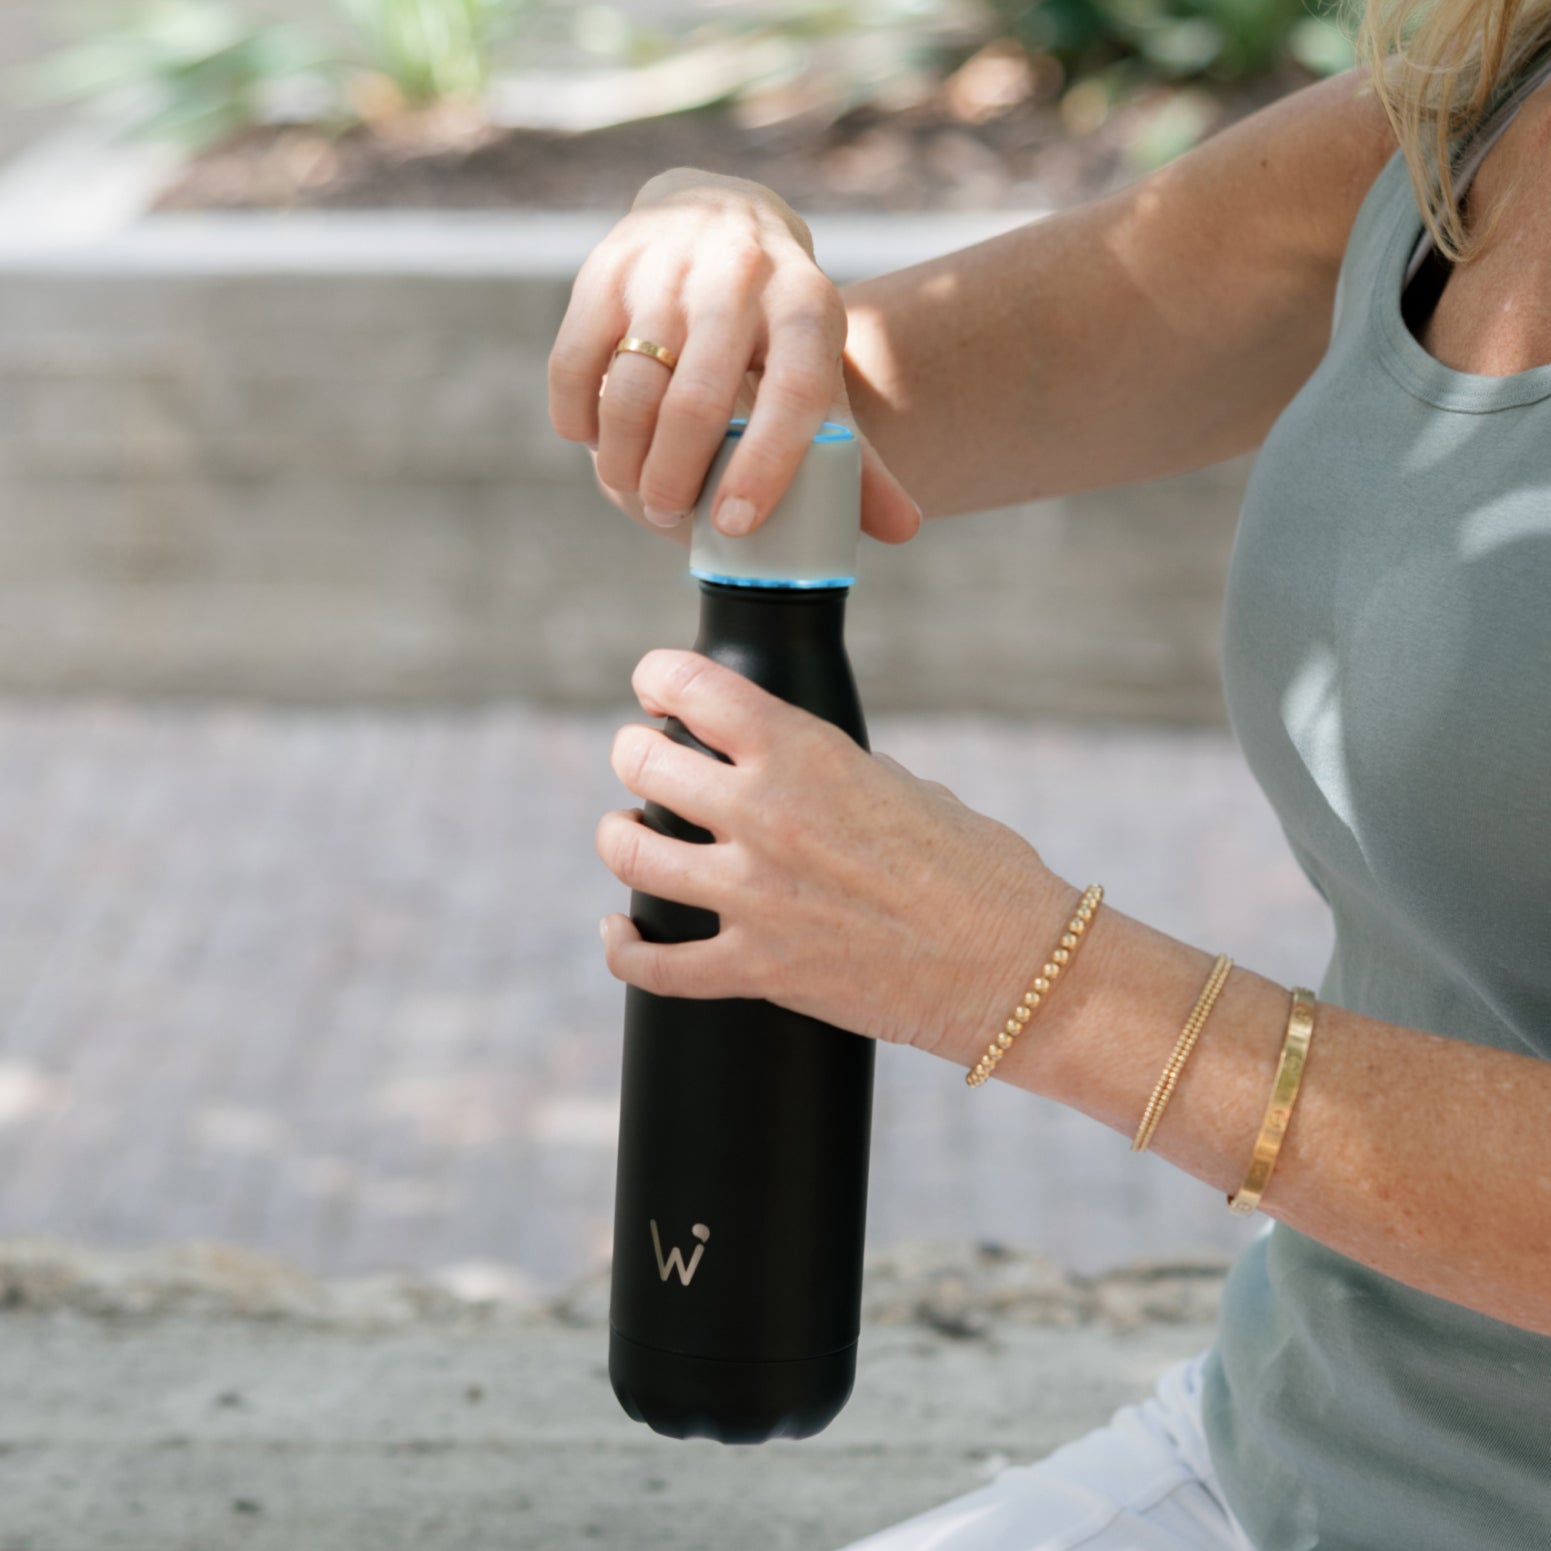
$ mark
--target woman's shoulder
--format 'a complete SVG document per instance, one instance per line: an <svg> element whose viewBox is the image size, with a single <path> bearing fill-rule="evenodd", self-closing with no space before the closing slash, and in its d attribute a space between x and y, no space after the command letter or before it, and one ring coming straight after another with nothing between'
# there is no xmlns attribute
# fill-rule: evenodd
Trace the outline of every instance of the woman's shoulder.
<svg viewBox="0 0 1551 1551"><path fill-rule="evenodd" d="M1362 68L1353 68L1291 92L1221 132L1242 138L1267 181L1267 195L1282 226L1286 248L1332 273L1339 269L1359 210L1380 174L1400 153L1394 131Z"/></svg>

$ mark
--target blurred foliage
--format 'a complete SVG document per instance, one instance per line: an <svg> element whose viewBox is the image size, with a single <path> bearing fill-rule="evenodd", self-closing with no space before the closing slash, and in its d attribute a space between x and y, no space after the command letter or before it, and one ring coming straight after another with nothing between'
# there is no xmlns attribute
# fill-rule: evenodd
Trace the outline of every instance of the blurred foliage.
<svg viewBox="0 0 1551 1551"><path fill-rule="evenodd" d="M404 102L417 106L438 101L476 101L489 81L494 53L530 7L526 0L338 0L369 47L369 62L394 85Z"/></svg>
<svg viewBox="0 0 1551 1551"><path fill-rule="evenodd" d="M1335 74L1355 64L1353 41L1363 0L984 0L999 32L1019 44L1031 59L1052 61L1063 86L1061 106L1064 123L1076 134L1096 129L1121 104L1161 83L1171 88L1132 128L1124 152L1130 166L1145 173L1187 152L1211 129L1218 115L1208 87L1255 80L1290 62L1317 76Z"/></svg>
<svg viewBox="0 0 1551 1551"><path fill-rule="evenodd" d="M82 40L59 51L30 72L33 96L52 101L111 101L135 131L168 136L196 148L276 114L347 123L380 111L446 102L476 102L492 74L499 49L544 0L335 0L335 10L348 26L320 31L305 26L256 20L225 0L151 0L137 6L103 11L81 26Z"/></svg>
<svg viewBox="0 0 1551 1551"><path fill-rule="evenodd" d="M771 117L836 118L862 106L885 110L934 102L964 123L983 122L1028 102L1060 95L1063 120L1074 134L1095 130L1120 106L1149 90L1155 98L1132 132L1127 156L1139 169L1160 165L1192 147L1220 118L1211 88L1256 80L1291 62L1314 75L1331 75L1356 63L1351 41L1362 0L786 0L701 6L705 21L687 31L640 23L616 5L594 3L570 11L575 44L618 63L644 65L715 39L780 40L792 46L785 68L727 93L733 99L769 101Z"/></svg>
<svg viewBox="0 0 1551 1551"><path fill-rule="evenodd" d="M978 6L958 0L789 0L774 18L747 23L750 28L795 45L790 63L780 77L760 83L764 91L784 84L797 95L827 95L832 117L866 106L889 110L929 98L952 64L986 41L984 17Z"/></svg>
<svg viewBox="0 0 1551 1551"><path fill-rule="evenodd" d="M951 65L985 41L987 16L979 0L734 0L730 3L685 4L683 16L672 21L641 19L617 4L595 3L571 9L573 44L616 64L641 67L717 47L740 47L782 61L760 72L756 90L766 92L786 88L824 102L837 114L872 104L887 108L927 96ZM745 97L746 86L732 65L723 98Z"/></svg>
<svg viewBox="0 0 1551 1551"><path fill-rule="evenodd" d="M520 46L562 38L574 53L625 68L640 68L697 55L706 63L682 105L737 100L749 123L832 121L857 108L898 109L934 102L964 123L976 123L1059 93L1064 121L1075 134L1094 129L1138 90L1164 84L1171 92L1134 132L1133 161L1144 168L1172 159L1200 138L1215 118L1210 87L1256 78L1291 60L1316 75L1351 67L1352 0L735 0L684 2L677 18L653 20L606 0L332 0L332 15L293 26L256 19L231 0L98 0L96 24L33 73L34 94L57 100L107 100L136 128L176 137L195 149L257 122L279 118L341 127L401 110L447 103L478 104Z"/></svg>
<svg viewBox="0 0 1551 1551"><path fill-rule="evenodd" d="M292 27L251 21L228 6L203 0L156 0L115 21L101 21L80 42L57 52L32 70L30 84L34 97L50 101L109 101L120 106L134 128L199 146L253 122L264 114L273 84L319 74L331 65L331 54L308 35Z"/></svg>
<svg viewBox="0 0 1551 1551"><path fill-rule="evenodd" d="M1148 100L1126 132L1125 157L1138 170L1152 169L1188 151L1220 120L1220 108L1211 88L1255 81L1291 63L1317 76L1336 73L1356 63L1352 41L1363 0L800 0L744 21L809 45L797 77L840 75L839 112L864 104L885 108L930 101L963 123L981 123L1033 101L1059 96L1063 122L1076 135L1097 130L1114 110L1144 95Z"/></svg>
<svg viewBox="0 0 1551 1551"><path fill-rule="evenodd" d="M1316 74L1330 74L1349 67L1354 61L1349 31L1341 20L1351 0L1031 0L985 0L1000 29L1031 52L1053 55L1073 81L1092 76L1117 63L1129 61L1133 72L1168 81L1201 76L1220 82L1263 76L1286 56Z"/></svg>

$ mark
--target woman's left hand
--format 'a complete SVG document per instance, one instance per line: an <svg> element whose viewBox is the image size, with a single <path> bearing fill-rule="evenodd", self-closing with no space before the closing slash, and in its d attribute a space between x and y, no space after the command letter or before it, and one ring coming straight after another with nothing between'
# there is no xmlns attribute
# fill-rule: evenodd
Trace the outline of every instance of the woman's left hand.
<svg viewBox="0 0 1551 1551"><path fill-rule="evenodd" d="M713 844L695 844L664 836L644 824L641 808L606 813L595 833L599 856L622 882L647 894L716 911L721 930L708 940L678 944L647 944L625 913L604 918L607 965L616 977L661 996L761 998L863 1035L945 1054L973 1049L991 1036L1037 969L1037 955L1077 892L1046 868L1034 847L1009 828L970 809L939 783L919 779L887 755L870 755L841 730L767 692L724 665L687 650L654 650L641 659L631 681L648 716L674 716L707 746L728 755L730 765L672 741L658 728L629 723L615 737L610 762L627 789L712 832Z"/></svg>

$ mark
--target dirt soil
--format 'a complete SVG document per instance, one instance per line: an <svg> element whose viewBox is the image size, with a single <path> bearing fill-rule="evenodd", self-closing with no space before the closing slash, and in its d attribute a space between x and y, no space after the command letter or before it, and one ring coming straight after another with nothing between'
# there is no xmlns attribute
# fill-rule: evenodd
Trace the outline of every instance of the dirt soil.
<svg viewBox="0 0 1551 1551"><path fill-rule="evenodd" d="M1164 87L1144 91L1085 133L1072 129L1055 101L1032 101L987 122L963 123L936 103L898 112L854 111L832 122L799 121L759 128L744 125L731 107L707 108L580 134L498 128L447 114L403 116L333 134L310 126L249 131L198 156L158 203L161 210L312 209L625 209L643 182L663 167L690 165L750 178L776 189L801 211L921 211L945 209L1048 209L1065 207L1131 182L1144 169L1129 150L1171 97ZM1204 112L1209 135L1309 81L1293 66L1259 82L1192 91L1191 101Z"/></svg>

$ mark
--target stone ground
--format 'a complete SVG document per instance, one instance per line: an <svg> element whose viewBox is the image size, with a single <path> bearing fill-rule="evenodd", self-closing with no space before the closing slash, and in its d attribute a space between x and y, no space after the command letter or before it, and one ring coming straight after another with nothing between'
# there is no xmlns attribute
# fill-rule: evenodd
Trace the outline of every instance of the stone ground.
<svg viewBox="0 0 1551 1551"><path fill-rule="evenodd" d="M1005 1465L1037 1458L1145 1394L1164 1367L1207 1343L1220 1280L1205 1265L1081 1281L1036 1258L916 1244L870 1257L856 1388L841 1416L816 1438L752 1448L662 1439L625 1418L608 1385L604 1285L595 1278L554 1299L459 1297L436 1283L400 1276L322 1283L259 1257L218 1249L123 1256L12 1242L0 1248L0 1551L637 1551L670 1545L682 1551L827 1551L984 1483Z"/></svg>
<svg viewBox="0 0 1551 1551"><path fill-rule="evenodd" d="M96 703L0 705L0 1235L44 1234L111 1248L221 1239L330 1275L399 1268L556 1289L603 1267L609 1254L623 988L605 972L595 922L625 897L591 847L597 816L631 801L606 764L612 731L633 712L583 715L509 708L405 715ZM873 743L1029 836L1063 877L1104 881L1112 906L1284 981L1315 984L1329 951L1329 921L1227 732L902 716L873 718ZM958 1069L908 1050L883 1049L879 1059L868 1239L879 1246L919 1236L1023 1246L1084 1274L1135 1260L1233 1250L1253 1228L1227 1214L1218 1195L1085 1118L995 1083L971 1096Z"/></svg>

